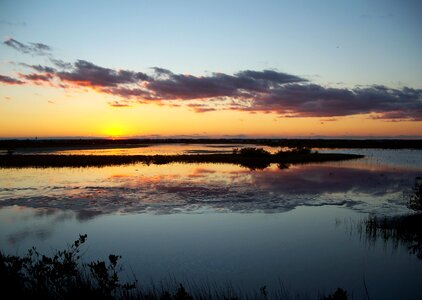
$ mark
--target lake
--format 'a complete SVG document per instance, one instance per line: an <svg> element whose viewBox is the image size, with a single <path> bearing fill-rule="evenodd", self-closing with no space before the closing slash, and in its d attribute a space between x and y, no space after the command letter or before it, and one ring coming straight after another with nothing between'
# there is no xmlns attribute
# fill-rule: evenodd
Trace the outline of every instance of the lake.
<svg viewBox="0 0 422 300"><path fill-rule="evenodd" d="M294 165L281 169L274 165L262 170L253 170L230 164L183 164L149 165L140 164L94 168L0 169L0 241L2 251L11 254L24 254L28 248L35 246L42 252L50 253L55 249L62 249L82 234L88 234L83 260L106 259L109 253L121 255L124 268L122 278L130 279L133 272L140 282L157 282L175 279L181 282L208 283L223 287L231 285L247 291L257 291L264 285L270 290L279 288L281 284L294 295L298 293L313 298L318 294L332 292L338 287L344 288L357 299L364 298L364 280L371 299L422 299L422 262L403 245L381 240L369 241L356 225L370 214L381 216L394 216L408 213L406 195L412 187L416 177L422 176L422 150L323 149L319 152L334 152L364 154L366 158L349 161ZM231 151L233 145L161 145L126 149L61 149L58 154L159 154L203 153Z"/></svg>

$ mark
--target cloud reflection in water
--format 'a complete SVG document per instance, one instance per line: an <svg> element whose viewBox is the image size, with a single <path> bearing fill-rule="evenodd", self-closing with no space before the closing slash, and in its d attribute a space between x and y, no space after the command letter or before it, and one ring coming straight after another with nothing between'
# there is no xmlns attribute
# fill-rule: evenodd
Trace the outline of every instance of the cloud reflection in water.
<svg viewBox="0 0 422 300"><path fill-rule="evenodd" d="M68 169L59 171L61 176L52 176L39 179L38 183L31 187L24 187L19 184L21 170L16 170L17 183L10 183L5 187L0 189L0 207L17 206L58 210L69 210L75 212L78 220L85 220L103 214L115 214L142 213L165 214L181 212L202 212L206 211L229 212L281 212L293 209L298 206L343 205L365 211L379 210L387 213L404 209L404 201L401 196L403 191L418 174L416 170L383 168L373 169L357 168L342 164L324 164L294 165L287 169L280 170L275 165L260 171L250 171L237 166L214 165L130 166L115 168L81 170L83 177ZM41 170L31 170L39 176L44 176Z"/></svg>

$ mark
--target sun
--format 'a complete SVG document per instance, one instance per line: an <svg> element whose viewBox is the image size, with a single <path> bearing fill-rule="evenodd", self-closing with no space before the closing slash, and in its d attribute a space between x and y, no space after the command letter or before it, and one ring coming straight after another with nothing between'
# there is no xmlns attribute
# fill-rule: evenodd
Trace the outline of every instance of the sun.
<svg viewBox="0 0 422 300"><path fill-rule="evenodd" d="M126 131L123 125L118 123L110 123L104 128L103 133L106 136L114 139L123 137L125 135Z"/></svg>

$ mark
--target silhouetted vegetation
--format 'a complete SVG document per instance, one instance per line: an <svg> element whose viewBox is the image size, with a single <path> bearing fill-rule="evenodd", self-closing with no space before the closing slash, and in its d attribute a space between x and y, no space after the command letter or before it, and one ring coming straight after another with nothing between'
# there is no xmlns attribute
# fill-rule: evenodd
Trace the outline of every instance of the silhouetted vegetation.
<svg viewBox="0 0 422 300"><path fill-rule="evenodd" d="M297 148L293 148L290 150L285 151L281 150L277 152L278 155L295 154L311 154L311 148L303 147L295 147ZM317 153L316 151L315 153Z"/></svg>
<svg viewBox="0 0 422 300"><path fill-rule="evenodd" d="M234 149L233 154L238 154L247 157L263 157L272 155L267 151L262 148L248 147L244 148L242 148L237 150L236 152Z"/></svg>
<svg viewBox="0 0 422 300"><path fill-rule="evenodd" d="M356 223L352 222L352 228L356 229L359 234L367 241L369 245L373 245L378 241L383 241L387 245L391 246L393 249L397 249L399 246L407 248L410 254L414 254L420 259L422 259L422 213L420 210L421 177L417 177L411 193L406 195L409 197L407 206L417 211L405 215L393 216L381 216L371 215L364 219L359 221Z"/></svg>
<svg viewBox="0 0 422 300"><path fill-rule="evenodd" d="M263 285L256 294L251 294L240 291L235 291L231 288L227 289L217 290L215 286L192 286L190 291L181 283L158 287L153 284L149 287L140 285L136 279L129 283L122 283L118 277L122 269L119 263L120 256L110 254L107 261L97 261L83 264L80 253L81 248L87 239L87 235L80 235L78 239L65 250L56 251L52 256L47 256L38 252L34 247L28 250L27 254L23 257L11 255L6 255L0 252L0 281L2 285L2 294L7 295L14 299L110 299L180 300L209 299L238 300L243 299L291 299L290 295L282 286L277 290L271 292ZM339 287L332 295L325 296L320 300L347 300L347 292Z"/></svg>
<svg viewBox="0 0 422 300"><path fill-rule="evenodd" d="M94 139L12 139L0 141L0 149L38 148L53 148L57 147L76 148L108 148L137 147L158 144L235 144L239 145L244 144L251 144L278 147L301 148L305 147L312 148L365 148L388 149L422 149L422 139L416 139L397 140L389 139L356 139L352 140L348 139L256 139L234 138L215 139L203 138L180 138L158 139L145 138L143 139Z"/></svg>
<svg viewBox="0 0 422 300"><path fill-rule="evenodd" d="M381 217L371 216L363 222L365 235L368 240L374 242L379 239L381 239L385 242L392 241L394 248L401 244L407 247L410 253L415 254L420 259L422 259L422 213L415 214L395 217Z"/></svg>
<svg viewBox="0 0 422 300"><path fill-rule="evenodd" d="M87 297L95 299L105 299L124 298L129 295L135 288L135 284L121 284L117 276L118 270L117 264L119 257L114 255L110 255L108 265L103 261L99 261L88 264L80 264L80 247L86 242L87 235L80 235L78 240L66 249L62 251L57 251L51 256L47 256L39 253L34 247L29 250L26 256L22 257L6 255L0 252L0 280L3 286L2 292L13 297L15 299L23 298L54 299L74 299L80 297ZM90 274L86 273L88 269Z"/></svg>
<svg viewBox="0 0 422 300"><path fill-rule="evenodd" d="M189 163L225 163L241 165L251 169L263 169L273 163L283 166L290 163L297 163L320 162L344 160L362 158L362 155L346 154L339 154L300 152L291 151L283 153L271 154L263 149L259 148L245 148L237 150L236 154L205 154L183 155L10 155L0 156L0 168L40 167L84 167L95 166L99 167L103 166L141 163L148 164Z"/></svg>
<svg viewBox="0 0 422 300"><path fill-rule="evenodd" d="M409 196L409 198L408 207L413 210L418 211L422 211L422 177L418 177L415 179L415 183L413 188Z"/></svg>
<svg viewBox="0 0 422 300"><path fill-rule="evenodd" d="M321 300L347 300L348 298L348 296L347 291L341 288L337 288L337 290L332 294L325 296L319 299Z"/></svg>

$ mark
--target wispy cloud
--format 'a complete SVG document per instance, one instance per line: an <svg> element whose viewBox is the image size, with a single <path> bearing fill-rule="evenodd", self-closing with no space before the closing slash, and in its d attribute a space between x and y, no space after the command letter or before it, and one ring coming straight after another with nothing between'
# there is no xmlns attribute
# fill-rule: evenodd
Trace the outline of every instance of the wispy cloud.
<svg viewBox="0 0 422 300"><path fill-rule="evenodd" d="M56 71L56 69L51 67L38 65L31 65L24 63L20 63L20 65L30 68L38 72L39 72L55 73Z"/></svg>
<svg viewBox="0 0 422 300"><path fill-rule="evenodd" d="M2 75L0 75L0 82L4 84L13 85L17 85L24 84L24 82L14 78L8 76Z"/></svg>
<svg viewBox="0 0 422 300"><path fill-rule="evenodd" d="M56 72L55 75L62 81L73 83L77 85L97 87L115 87L122 84L128 84L137 83L138 81L147 80L149 76L144 73L124 70L115 70L98 66L90 62L83 60L78 60L73 66L72 71L62 72Z"/></svg>
<svg viewBox="0 0 422 300"><path fill-rule="evenodd" d="M51 58L50 57L50 61L57 67L61 69L72 69L72 64L59 59Z"/></svg>
<svg viewBox="0 0 422 300"><path fill-rule="evenodd" d="M41 43L33 43L25 44L18 41L12 38L7 38L3 43L7 45L22 53L26 54L37 55L50 55L51 47L45 44Z"/></svg>
<svg viewBox="0 0 422 300"><path fill-rule="evenodd" d="M40 82L48 82L53 79L53 75L49 74L51 73L40 74L34 73L30 73L32 74L19 74L20 77L26 80L39 83Z"/></svg>
<svg viewBox="0 0 422 300"><path fill-rule="evenodd" d="M197 112L205 112L219 110L235 110L256 113L274 113L283 117L315 117L328 118L364 114L370 114L372 118L401 121L406 120L422 121L422 90L408 87L397 89L379 85L361 86L350 88L329 87L317 84L299 76L272 70L255 71L246 69L233 74L215 73L205 76L200 76L185 74L176 74L167 69L156 67L151 68L151 74L129 70L116 70L100 66L85 60L77 60L74 64L53 58L50 54L50 60L55 67L49 66L21 64L37 73L19 75L28 83L38 84L42 81L55 82L57 86L71 88L91 88L99 92L115 96L117 100L108 103L115 107L126 107L138 103L156 103L173 106L186 106ZM3 43L23 53L45 55L52 49L48 46L40 43L24 44L10 38ZM8 84L23 84L23 82L4 75L1 82Z"/></svg>
<svg viewBox="0 0 422 300"><path fill-rule="evenodd" d="M129 104L124 101L111 101L113 102L109 102L108 104L113 107L130 107L130 104Z"/></svg>

